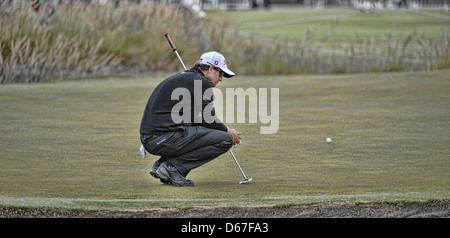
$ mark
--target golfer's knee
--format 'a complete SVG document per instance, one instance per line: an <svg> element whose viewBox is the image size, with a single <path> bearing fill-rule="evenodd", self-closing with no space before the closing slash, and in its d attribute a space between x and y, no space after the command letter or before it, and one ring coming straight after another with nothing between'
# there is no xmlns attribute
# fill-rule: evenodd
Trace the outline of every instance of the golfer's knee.
<svg viewBox="0 0 450 238"><path fill-rule="evenodd" d="M211 146L215 147L215 149L224 153L230 149L232 147L233 143L232 137L226 132L215 130L209 135L208 140L210 141L208 142Z"/></svg>
<svg viewBox="0 0 450 238"><path fill-rule="evenodd" d="M232 147L233 143L232 137L227 133L224 135L224 139L221 144L222 144L222 145L225 150L225 152L227 151Z"/></svg>

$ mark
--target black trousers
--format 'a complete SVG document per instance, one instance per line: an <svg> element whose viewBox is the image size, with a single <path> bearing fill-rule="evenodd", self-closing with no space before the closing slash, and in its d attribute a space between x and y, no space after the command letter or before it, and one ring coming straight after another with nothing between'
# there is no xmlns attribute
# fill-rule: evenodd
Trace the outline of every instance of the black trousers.
<svg viewBox="0 0 450 238"><path fill-rule="evenodd" d="M228 133L223 131L200 126L185 126L184 130L180 130L167 133L142 141L145 148L149 153L161 156L159 160L160 162L169 161L185 177L191 170L200 166L210 161L229 150L232 146L233 142L231 137Z"/></svg>

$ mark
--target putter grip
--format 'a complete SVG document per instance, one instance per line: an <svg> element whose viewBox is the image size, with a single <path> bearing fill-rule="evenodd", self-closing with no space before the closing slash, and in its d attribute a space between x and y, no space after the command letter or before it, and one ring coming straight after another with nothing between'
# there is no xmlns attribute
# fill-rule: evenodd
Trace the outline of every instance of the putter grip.
<svg viewBox="0 0 450 238"><path fill-rule="evenodd" d="M167 40L173 51L176 51L176 48L168 33L167 33L163 36L165 36Z"/></svg>

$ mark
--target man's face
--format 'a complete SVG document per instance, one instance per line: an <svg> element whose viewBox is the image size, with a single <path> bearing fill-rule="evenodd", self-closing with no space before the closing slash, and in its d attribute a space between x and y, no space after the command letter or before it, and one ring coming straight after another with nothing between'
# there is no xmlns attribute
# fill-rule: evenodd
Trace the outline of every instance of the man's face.
<svg viewBox="0 0 450 238"><path fill-rule="evenodd" d="M221 80L222 82L223 75L223 71L222 71L218 68L213 67L215 66L210 66L207 73L207 77L210 81L213 87L215 87Z"/></svg>

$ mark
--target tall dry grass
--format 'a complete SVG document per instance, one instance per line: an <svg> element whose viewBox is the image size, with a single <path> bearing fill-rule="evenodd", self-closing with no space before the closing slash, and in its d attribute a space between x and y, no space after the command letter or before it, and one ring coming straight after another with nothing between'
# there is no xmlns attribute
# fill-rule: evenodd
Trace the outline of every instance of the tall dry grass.
<svg viewBox="0 0 450 238"><path fill-rule="evenodd" d="M95 75L126 74L182 70L177 58L170 49L163 36L166 32L170 33L186 65L191 67L202 52L199 41L209 40L209 50L215 50L224 54L230 66L236 73L256 75L375 72L423 70L449 68L449 37L443 26L441 36L433 39L417 32L399 34L395 42L389 35L386 39L379 39L360 37L357 33L343 44L332 40L333 32L339 30L338 24L334 24L328 35L321 40L314 42L314 28L310 29L304 39L294 42L287 40L261 38L256 34L244 35L240 32L232 29L230 21L214 24L208 20L200 22L190 17L188 13L177 7L154 2L145 5L125 4L116 9L112 4L103 6L65 3L57 6L55 14L48 20L33 11L29 2L20 1L12 8L4 7L5 0L0 8L0 83L31 82L42 82L60 78L79 77Z"/></svg>
<svg viewBox="0 0 450 238"><path fill-rule="evenodd" d="M184 33L181 22L182 20L177 8L156 3L143 6L131 5L115 8L112 4L103 6L65 3L57 6L55 14L46 21L42 21L45 10L38 14L32 10L29 2L18 2L14 9L7 11L2 7L0 17L0 83L25 82L39 82L51 80L56 78L79 77L90 75L103 75L119 73L128 73L171 70L177 69L179 64L174 58L162 35L169 29L172 35L178 38ZM198 56L198 51L191 50L190 43L180 44L187 53L194 51Z"/></svg>

